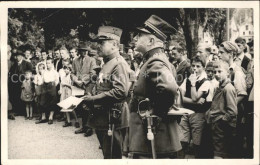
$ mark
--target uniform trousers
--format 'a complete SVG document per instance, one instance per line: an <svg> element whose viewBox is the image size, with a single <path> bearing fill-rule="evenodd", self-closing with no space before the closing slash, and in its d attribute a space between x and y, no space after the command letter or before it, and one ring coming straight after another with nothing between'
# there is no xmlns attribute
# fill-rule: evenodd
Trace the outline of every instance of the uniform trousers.
<svg viewBox="0 0 260 165"><path fill-rule="evenodd" d="M96 130L96 134L102 149L103 155L104 155L104 159L111 159L111 140L112 136L108 136L108 130ZM122 139L123 141L121 130L114 130L113 144L112 155L112 159L122 159Z"/></svg>

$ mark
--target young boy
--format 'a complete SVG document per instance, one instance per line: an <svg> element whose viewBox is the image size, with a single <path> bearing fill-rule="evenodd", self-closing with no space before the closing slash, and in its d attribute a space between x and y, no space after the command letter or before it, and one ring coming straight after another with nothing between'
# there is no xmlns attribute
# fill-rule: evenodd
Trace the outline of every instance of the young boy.
<svg viewBox="0 0 260 165"><path fill-rule="evenodd" d="M182 142L184 154L187 150L191 139L193 142L195 153L194 153L196 158L202 158L202 153L200 145L201 143L201 137L205 124L205 113L208 109L207 105L205 101L208 94L210 83L207 79L207 75L205 72L205 67L206 59L202 56L195 56L191 62L191 69L192 73L189 78L184 80L184 81L180 87L182 93L183 99L183 104L184 108L188 108L196 112L195 113L187 116L183 116L180 124L183 135Z"/></svg>
<svg viewBox="0 0 260 165"><path fill-rule="evenodd" d="M223 62L218 62L214 64L214 71L215 77L219 83L219 87L214 95L212 102L211 108L206 112L206 117L207 123L211 124L212 138L213 142L214 158L228 158L232 157L233 140L236 125L237 111L236 95L236 91L234 87L230 82L228 78L229 72L229 65L222 61Z"/></svg>

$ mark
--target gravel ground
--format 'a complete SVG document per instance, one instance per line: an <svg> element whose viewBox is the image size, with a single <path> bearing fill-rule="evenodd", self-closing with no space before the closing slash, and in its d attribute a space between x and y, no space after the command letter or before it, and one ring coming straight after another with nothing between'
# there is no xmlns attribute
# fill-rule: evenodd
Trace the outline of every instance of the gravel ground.
<svg viewBox="0 0 260 165"><path fill-rule="evenodd" d="M102 152L99 148L98 150L99 144L97 138L95 134L90 137L86 137L82 134L75 135L74 132L77 128L73 126L65 128L61 126L65 123L63 122L58 122L54 120L54 122L51 126L46 123L40 124L35 124L36 119L30 120L26 120L21 116L17 116L15 120L8 120L8 155L9 159L103 159Z"/></svg>

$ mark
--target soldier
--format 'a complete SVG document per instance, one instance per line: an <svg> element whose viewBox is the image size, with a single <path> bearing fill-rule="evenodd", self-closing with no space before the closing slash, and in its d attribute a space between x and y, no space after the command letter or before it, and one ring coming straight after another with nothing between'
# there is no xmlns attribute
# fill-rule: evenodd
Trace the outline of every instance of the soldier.
<svg viewBox="0 0 260 165"><path fill-rule="evenodd" d="M88 121L88 126L94 128L96 131L97 136L102 149L103 153L105 159L111 158L120 159L122 158L122 140L121 129L127 127L128 124L126 119L128 112L127 105L125 100L128 95L129 86L128 69L127 63L119 53L119 43L122 32L122 30L118 28L109 26L103 26L99 28L97 41L99 42L100 56L102 56L104 60L104 64L99 74L96 84L96 89L92 96L84 96L85 103L88 107L92 106L91 110L91 114Z"/></svg>
<svg viewBox="0 0 260 165"><path fill-rule="evenodd" d="M133 158L149 158L153 157L164 158L172 158L174 154L181 149L181 144L179 138L177 119L166 115L169 109L173 105L178 86L174 78L170 63L164 51L163 47L168 35L172 33L174 29L172 26L157 16L153 15L145 21L145 25L143 28L139 28L139 33L134 37L136 50L143 54L143 64L134 87L133 96L130 105L130 121L129 130L130 128L129 142L130 152ZM146 108L154 110L151 115L159 116L153 119L152 129L154 134L154 143L151 144L146 136L147 130L146 119L142 119L142 116L138 113L141 103L149 99L149 103ZM154 151L156 152L156 156L154 155Z"/></svg>

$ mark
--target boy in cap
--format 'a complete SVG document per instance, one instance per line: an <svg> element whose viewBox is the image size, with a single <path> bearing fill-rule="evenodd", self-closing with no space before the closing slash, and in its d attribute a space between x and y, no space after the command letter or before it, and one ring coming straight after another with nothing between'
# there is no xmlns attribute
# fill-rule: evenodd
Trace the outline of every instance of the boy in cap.
<svg viewBox="0 0 260 165"><path fill-rule="evenodd" d="M246 79L246 75L243 68L234 61L234 58L239 51L240 51L238 47L235 43L228 41L224 41L226 42L221 43L219 47L219 52L221 59L229 64L229 76L231 80L231 82L234 86L236 90L237 97L236 98L237 106L238 110L237 123L236 127L237 131L237 136L236 138L237 142L236 147L239 147L236 149L237 153L236 157L242 157L244 151L243 150L244 135L243 129L244 121L242 120L244 117L244 109L245 99L247 95Z"/></svg>
<svg viewBox="0 0 260 165"><path fill-rule="evenodd" d="M168 36L174 32L174 28L168 23L159 17L154 15L152 15L149 19L144 22L145 26L141 28L138 28L139 33L134 38L135 49L143 54L143 64L134 86L132 99L130 103L130 119L129 148L131 156L138 159L145 158L171 158L175 155L177 151L181 150L181 146L179 138L179 130L177 120L167 115L169 109L173 104L175 96L177 93L178 86L173 75L171 64L168 59L163 48ZM142 118L139 112L139 105L145 102L149 102L148 104L152 105L151 109L147 106L144 107L145 110L154 110L150 115L156 115L157 117L153 119L152 131L155 135L153 140L149 133L149 141L147 138L147 126L146 124L148 120L146 118Z"/></svg>
<svg viewBox="0 0 260 165"><path fill-rule="evenodd" d="M127 118L127 114L129 114L126 101L125 100L127 97L129 88L128 67L126 62L120 54L119 49L120 38L122 33L122 30L118 28L109 26L100 26L98 32L98 38L96 39L99 43L99 55L103 57L104 63L97 79L95 92L92 93L92 95L86 95L84 99L87 107L92 107L90 111L91 115L89 117L88 122L88 126L94 128L96 131L97 136L102 149L103 153L105 159L111 158L112 159L122 159L122 140L121 129L128 126Z"/></svg>

